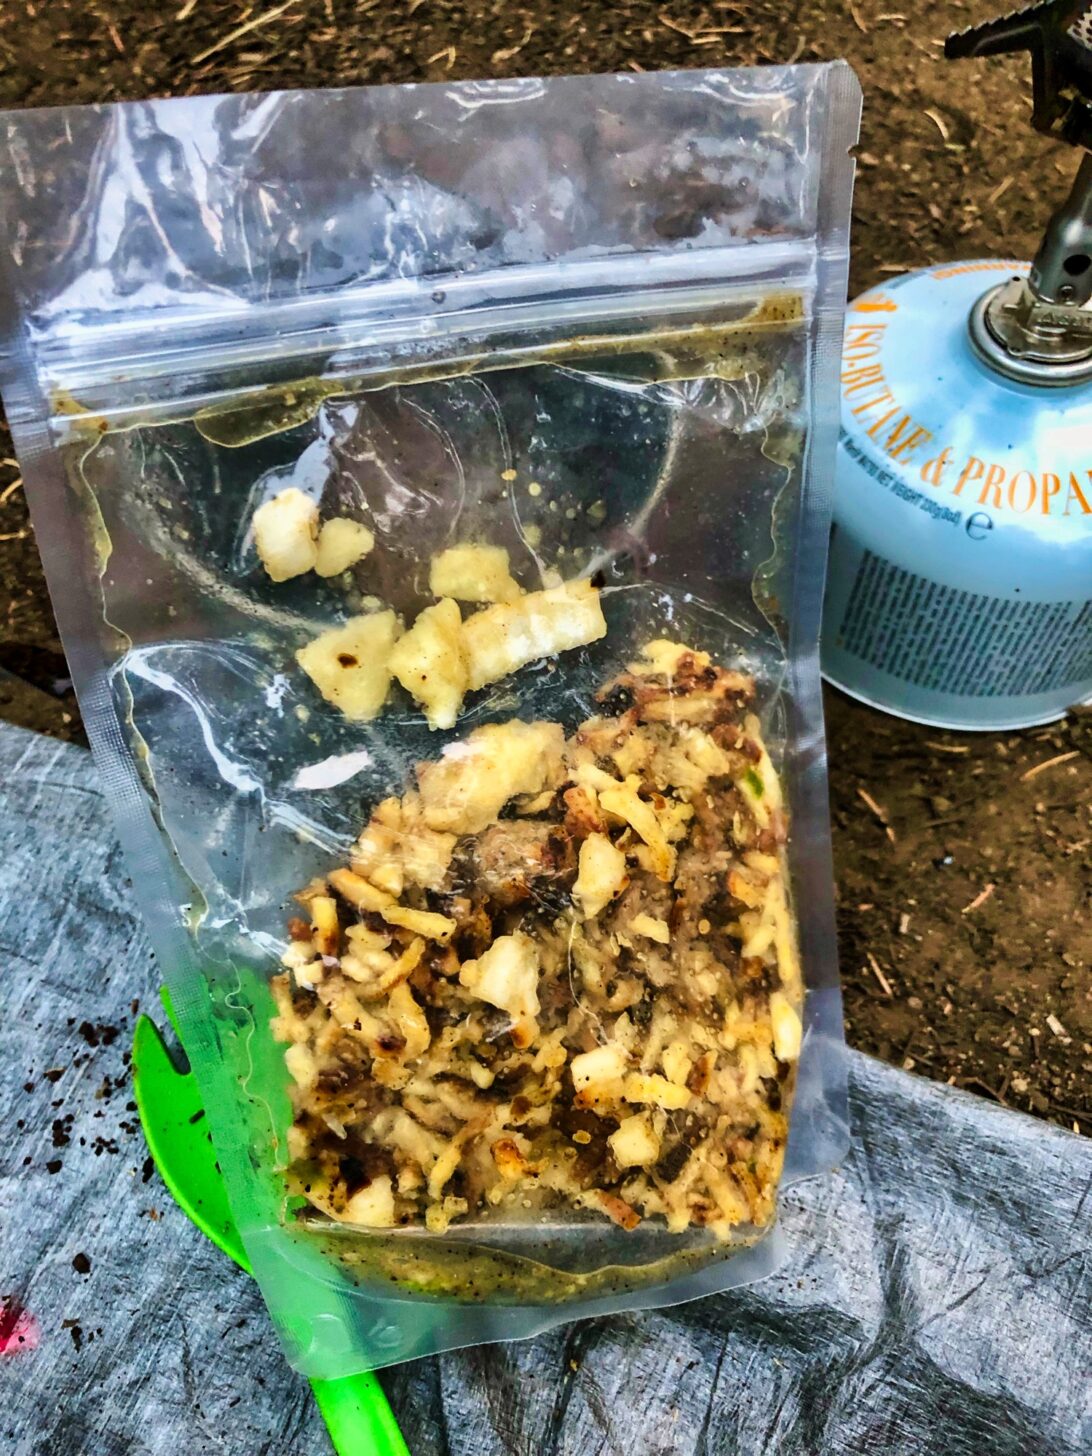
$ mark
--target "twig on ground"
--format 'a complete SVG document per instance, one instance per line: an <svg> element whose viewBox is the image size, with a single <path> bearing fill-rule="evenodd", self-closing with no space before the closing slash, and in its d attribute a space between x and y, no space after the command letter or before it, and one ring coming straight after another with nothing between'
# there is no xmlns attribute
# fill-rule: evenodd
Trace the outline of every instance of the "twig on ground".
<svg viewBox="0 0 1092 1456"><path fill-rule="evenodd" d="M978 909L991 897L996 888L996 884L990 881L978 895L961 910L961 914L965 915Z"/></svg>
<svg viewBox="0 0 1092 1456"><path fill-rule="evenodd" d="M513 46L500 48L492 53L491 63L500 64L513 58L523 49L531 38L534 32L533 26L527 25L521 39Z"/></svg>
<svg viewBox="0 0 1092 1456"><path fill-rule="evenodd" d="M253 30L278 18L294 4L297 0L285 0L282 4L269 11L257 15L233 30L190 60L192 66L197 66L215 54L229 46L235 41Z"/></svg>
<svg viewBox="0 0 1092 1456"><path fill-rule="evenodd" d="M1020 777L1022 782L1027 782L1032 780L1042 773L1054 766L1070 761L1079 756L1079 750L1075 749L1055 756L1025 771Z"/></svg>
<svg viewBox="0 0 1092 1456"><path fill-rule="evenodd" d="M1092 1114L1078 1110L1069 1106L1056 1101L1051 1100L1049 1105L1054 1109L1062 1113L1075 1120L1078 1120L1092 1125Z"/></svg>
<svg viewBox="0 0 1092 1456"><path fill-rule="evenodd" d="M889 998L894 998L894 993L890 983L872 952L867 951L866 956L873 972L885 995Z"/></svg>
<svg viewBox="0 0 1092 1456"><path fill-rule="evenodd" d="M956 1084L966 1088L977 1088L984 1092L991 1098L999 1103L1003 1100L997 1089L979 1077L968 1077L957 1080Z"/></svg>
<svg viewBox="0 0 1092 1456"><path fill-rule="evenodd" d="M719 26L708 24L698 24L692 27L685 26L662 12L656 16L663 26L683 36L693 44L706 45L714 43L720 35L747 34L747 28L740 26Z"/></svg>
<svg viewBox="0 0 1092 1456"><path fill-rule="evenodd" d="M859 796L883 826L887 836L892 843L896 842L895 832L889 822L887 813L863 787L858 786L857 791Z"/></svg>
<svg viewBox="0 0 1092 1456"><path fill-rule="evenodd" d="M1008 175L988 194L987 201L987 205L993 205L1001 198L1011 185L1014 179L1012 175Z"/></svg>
<svg viewBox="0 0 1092 1456"><path fill-rule="evenodd" d="M950 131L942 115L935 108L926 108L923 113L935 124L945 143L950 142Z"/></svg>

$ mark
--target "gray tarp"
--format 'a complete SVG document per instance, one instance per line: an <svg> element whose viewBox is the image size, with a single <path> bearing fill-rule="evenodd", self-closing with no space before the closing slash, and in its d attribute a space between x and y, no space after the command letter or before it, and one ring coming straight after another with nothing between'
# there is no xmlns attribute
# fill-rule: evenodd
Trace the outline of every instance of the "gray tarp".
<svg viewBox="0 0 1092 1456"><path fill-rule="evenodd" d="M383 1380L415 1456L553 1456L675 1456L1075 1456L1092 1452L1092 1143L852 1053L850 1076L855 1145L837 1174L790 1190L782 1214L794 1252L783 1272L758 1285L671 1311L586 1322L527 1343L461 1352L385 1372ZM40 1327L40 1346L0 1359L0 1449L12 1456L295 1456L329 1449L306 1385L284 1366L255 1287L185 1221L150 1168L125 1076L133 997L154 1011L157 973L126 889L124 868L87 754L0 724L0 1295L25 1306Z"/></svg>

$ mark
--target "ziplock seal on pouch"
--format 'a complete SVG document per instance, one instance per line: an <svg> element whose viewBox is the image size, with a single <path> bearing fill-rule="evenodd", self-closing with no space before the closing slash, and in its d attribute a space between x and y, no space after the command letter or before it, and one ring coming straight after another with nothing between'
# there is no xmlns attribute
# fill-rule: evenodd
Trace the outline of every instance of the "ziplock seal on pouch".
<svg viewBox="0 0 1092 1456"><path fill-rule="evenodd" d="M6 405L87 727L202 1094L239 1229L292 1363L327 1379L464 1344L526 1336L574 1317L667 1304L762 1277L782 1256L775 1216L778 1182L829 1170L848 1142L817 645L829 512L858 86L848 67L829 65L196 98L4 114L0 170Z"/></svg>

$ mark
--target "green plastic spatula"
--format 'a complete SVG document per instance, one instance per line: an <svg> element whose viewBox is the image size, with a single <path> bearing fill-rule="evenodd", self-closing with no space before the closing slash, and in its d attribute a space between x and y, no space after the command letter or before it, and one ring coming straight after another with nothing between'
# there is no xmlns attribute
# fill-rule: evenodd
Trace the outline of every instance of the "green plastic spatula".
<svg viewBox="0 0 1092 1456"><path fill-rule="evenodd" d="M204 1120L200 1096L193 1075L178 1070L155 1023L142 1014L135 1028L132 1065L136 1100L149 1150L168 1190L196 1226L247 1273L251 1271L231 1214ZM311 1380L312 1389L338 1456L409 1456L407 1448L375 1374L366 1373L329 1381Z"/></svg>

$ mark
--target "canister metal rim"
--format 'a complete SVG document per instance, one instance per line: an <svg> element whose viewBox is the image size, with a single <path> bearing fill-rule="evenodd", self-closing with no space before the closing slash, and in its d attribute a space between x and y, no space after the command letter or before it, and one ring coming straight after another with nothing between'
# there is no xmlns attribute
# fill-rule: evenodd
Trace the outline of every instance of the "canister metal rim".
<svg viewBox="0 0 1092 1456"><path fill-rule="evenodd" d="M1007 285L1007 280L986 291L973 305L968 320L968 331L972 346L979 359L995 372L1021 383L1042 387L1064 387L1092 380L1092 350L1078 358L1065 361L1048 361L1012 355L996 337L988 324L988 310L992 301Z"/></svg>

